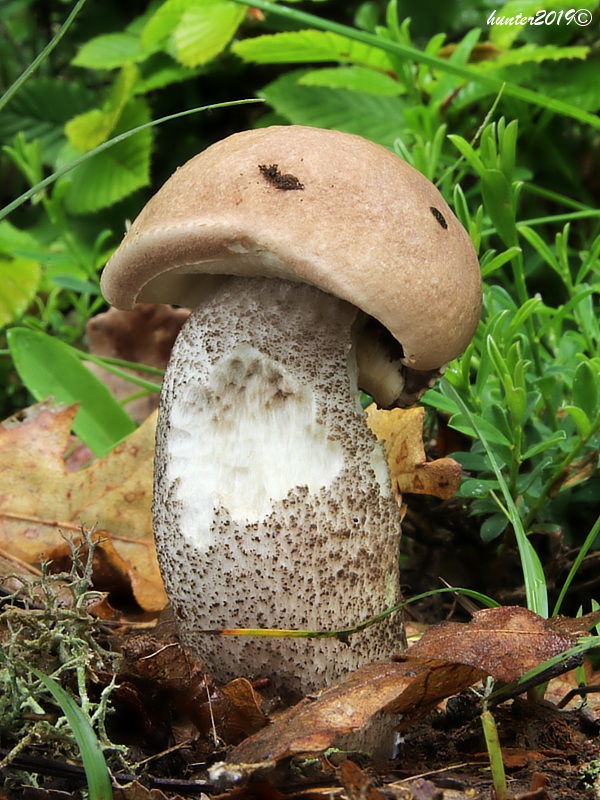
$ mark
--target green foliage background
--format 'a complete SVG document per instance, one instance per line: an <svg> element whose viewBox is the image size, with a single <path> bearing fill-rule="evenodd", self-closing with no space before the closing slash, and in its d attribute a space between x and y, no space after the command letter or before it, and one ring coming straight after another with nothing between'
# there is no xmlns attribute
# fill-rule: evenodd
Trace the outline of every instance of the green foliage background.
<svg viewBox="0 0 600 800"><path fill-rule="evenodd" d="M60 43L15 92L9 89L53 37L75 4L60 1L12 0L0 6L0 87L8 93L0 100L1 208L29 190L34 193L0 220L0 323L5 333L0 410L4 415L49 391L69 397L80 381L81 358L70 355L69 345L85 350L85 324L103 305L97 276L130 219L177 166L212 142L240 129L276 123L316 125L358 133L395 151L436 183L469 231L479 253L486 285L481 326L466 355L449 366L445 380L425 396L432 432L447 424L465 437L458 456L466 470L460 494L486 541L511 542L520 524L524 535L582 544L598 513L600 426L599 228L597 155L600 135L598 40L600 0L580 1L577 20L569 2L512 0L501 6L490 0L441 5L433 0L270 2L266 0L184 0L84 3ZM132 427L127 417L87 383L83 407L93 422L79 422L78 433L102 454ZM153 120L197 107L254 97L265 103L226 107L149 127ZM139 126L143 129L68 171L68 165L119 135ZM537 24L487 24L516 14L531 15ZM41 188L39 182L56 171L65 174ZM50 359L57 364L53 377L40 366Z"/></svg>

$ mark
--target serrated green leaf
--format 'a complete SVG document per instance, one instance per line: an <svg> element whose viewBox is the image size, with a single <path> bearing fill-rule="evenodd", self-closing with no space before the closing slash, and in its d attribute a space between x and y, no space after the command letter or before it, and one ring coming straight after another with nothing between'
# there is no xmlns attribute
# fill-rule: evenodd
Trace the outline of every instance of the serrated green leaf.
<svg viewBox="0 0 600 800"><path fill-rule="evenodd" d="M598 411L598 405L600 382L600 376L597 370L594 370L589 362L583 361L577 366L573 381L573 403L581 409L586 415L589 420L593 420Z"/></svg>
<svg viewBox="0 0 600 800"><path fill-rule="evenodd" d="M338 61L344 63L371 67L385 72L393 69L386 52L335 33L315 30L302 30L300 31L267 34L235 43L231 48L233 52L244 60L253 63L267 64L272 63L308 63Z"/></svg>
<svg viewBox="0 0 600 800"><path fill-rule="evenodd" d="M227 0L196 0L195 4L184 12L173 34L173 40L178 58L184 66L194 67L208 63L222 52L234 36L245 15L245 9Z"/></svg>
<svg viewBox="0 0 600 800"><path fill-rule="evenodd" d="M94 38L82 45L72 62L75 66L92 69L107 70L122 67L125 63L139 61L147 55L144 51L139 37L127 32L121 32L101 35Z"/></svg>
<svg viewBox="0 0 600 800"><path fill-rule="evenodd" d="M135 424L101 381L86 368L70 346L41 332L18 327L8 330L7 337L12 358L21 379L38 402L52 396L57 402L72 404L79 403L79 408L72 427L75 433L100 457L106 454L120 441L135 430Z"/></svg>
<svg viewBox="0 0 600 800"><path fill-rule="evenodd" d="M109 98L102 109L93 109L70 120L65 127L65 132L71 145L81 153L89 152L107 140L113 132L119 121L126 104L132 96L139 74L138 69L132 64L128 62L120 71L111 89Z"/></svg>
<svg viewBox="0 0 600 800"><path fill-rule="evenodd" d="M586 59L590 52L590 48L585 46L562 47L557 45L541 45L527 44L498 55L488 61L483 61L476 65L480 71L495 71L504 67L517 66L528 63L541 63L547 61L557 61L567 59Z"/></svg>
<svg viewBox="0 0 600 800"><path fill-rule="evenodd" d="M38 287L41 275L41 267L39 262L23 258L15 258L13 259L0 259L0 328L4 326L18 320L33 300Z"/></svg>
<svg viewBox="0 0 600 800"><path fill-rule="evenodd" d="M189 80L202 74L203 68L192 69L181 65L165 53L158 53L146 60L140 67L140 77L135 88L135 94L143 95L155 90L163 88L172 84Z"/></svg>
<svg viewBox="0 0 600 800"><path fill-rule="evenodd" d="M378 95L397 96L406 93L405 87L391 76L370 68L358 66L326 68L308 72L298 81L299 85L310 86L320 86L335 89L345 89Z"/></svg>
<svg viewBox="0 0 600 800"><path fill-rule="evenodd" d="M316 127L330 128L358 134L392 149L399 131L402 127L405 103L402 99L369 94L341 89L337 90L314 86L310 87L299 85L298 80L305 72L293 72L285 75L268 85L261 93L277 113L295 124L312 125Z"/></svg>
<svg viewBox="0 0 600 800"><path fill-rule="evenodd" d="M94 103L94 94L73 81L67 81L51 78L41 78L30 80L7 105L0 116L0 141L6 143L11 142L17 134L22 133L27 141L40 140L42 160L46 164L53 164L57 155L65 140L64 125L72 117L89 109Z"/></svg>
<svg viewBox="0 0 600 800"><path fill-rule="evenodd" d="M141 39L143 47L152 49L157 46L164 45L174 32L180 22L184 12L191 8L197 0L168 0L159 6L155 13L150 17L143 30L141 35Z"/></svg>
<svg viewBox="0 0 600 800"><path fill-rule="evenodd" d="M38 243L37 239L28 232L19 229L7 220L2 220L0 223L0 253L8 257L17 256L37 260L47 249L42 244Z"/></svg>
<svg viewBox="0 0 600 800"><path fill-rule="evenodd" d="M576 89L578 106L590 112L597 112L600 108L600 82L598 78L598 66L595 58L591 58L583 62L576 62L568 65L569 75L569 81L564 79L564 65L547 65L544 74L540 76L540 90L551 96L566 102L572 102L574 86Z"/></svg>
<svg viewBox="0 0 600 800"><path fill-rule="evenodd" d="M149 182L150 159L153 134L152 129L146 129L97 154L92 158L73 170L66 179L68 183L65 196L66 205L72 213L89 213L114 204ZM150 112L146 102L140 98L128 101L112 134L117 135L137 126L150 122ZM74 160L82 153L67 145L62 152L62 165Z"/></svg>

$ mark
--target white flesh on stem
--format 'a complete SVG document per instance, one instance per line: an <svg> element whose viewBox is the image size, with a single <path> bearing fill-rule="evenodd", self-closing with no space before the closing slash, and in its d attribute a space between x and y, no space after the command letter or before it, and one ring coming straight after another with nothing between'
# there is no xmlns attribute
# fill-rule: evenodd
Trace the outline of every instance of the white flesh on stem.
<svg viewBox="0 0 600 800"><path fill-rule="evenodd" d="M382 447L368 428L359 401L351 330L357 311L354 307L311 286L276 279L232 278L191 315L177 339L165 377L158 425L155 470L154 525L161 567L182 639L216 679L269 677L283 692L306 694L320 689L367 662L385 658L404 647L403 625L399 613L351 637L348 644L335 639L296 639L220 636L202 631L229 628L341 629L354 625L399 602L399 561L400 513L391 485Z"/></svg>

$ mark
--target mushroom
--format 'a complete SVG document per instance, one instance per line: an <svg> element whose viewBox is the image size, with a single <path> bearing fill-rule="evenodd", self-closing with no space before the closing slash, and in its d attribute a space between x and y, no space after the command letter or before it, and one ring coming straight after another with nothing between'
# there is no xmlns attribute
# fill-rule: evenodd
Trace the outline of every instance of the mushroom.
<svg viewBox="0 0 600 800"><path fill-rule="evenodd" d="M319 690L362 664L384 658L404 645L403 623L399 613L351 636L350 640L221 636L220 629L245 628L339 630L363 621L400 602L399 573L400 510L392 491L382 446L368 429L360 403L358 385L384 406L412 402L469 343L480 316L481 282L477 258L469 237L435 187L426 178L387 149L355 135L301 126L275 126L233 135L213 145L178 169L140 213L102 274L103 295L118 308L132 308L136 302L164 302L194 308L174 346L161 395L155 460L154 525L160 565L181 638L216 679L268 676L280 691L293 695Z"/></svg>

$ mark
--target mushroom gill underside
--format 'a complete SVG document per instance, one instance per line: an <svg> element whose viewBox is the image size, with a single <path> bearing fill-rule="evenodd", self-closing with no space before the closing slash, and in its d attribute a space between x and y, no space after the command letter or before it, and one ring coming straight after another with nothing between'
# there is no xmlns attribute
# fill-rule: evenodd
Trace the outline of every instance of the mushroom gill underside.
<svg viewBox="0 0 600 800"><path fill-rule="evenodd" d="M386 657L403 646L403 626L399 613L351 637L348 645L337 639L278 639L256 636L218 636L214 631L225 628L270 628L332 630L347 628L400 601L398 569L400 514L391 486L383 449L368 428L359 401L352 333L356 308L313 287L277 279L231 278L189 317L176 342L164 382L158 426L155 465L154 525L161 569L182 639L217 680L269 676L277 688L291 694L314 692L365 663Z"/></svg>

